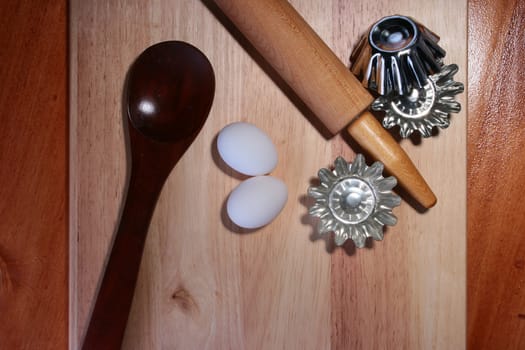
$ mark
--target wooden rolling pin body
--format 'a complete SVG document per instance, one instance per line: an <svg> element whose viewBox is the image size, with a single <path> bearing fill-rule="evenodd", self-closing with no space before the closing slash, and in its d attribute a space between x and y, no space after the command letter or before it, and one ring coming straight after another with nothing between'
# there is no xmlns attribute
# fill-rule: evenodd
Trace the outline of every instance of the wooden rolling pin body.
<svg viewBox="0 0 525 350"><path fill-rule="evenodd" d="M332 133L338 133L350 123L348 131L360 145L378 160L383 162L388 172L397 177L399 182L411 196L427 209L436 203L436 198L405 152L386 130L382 128L372 114L365 112L373 99L360 83L322 40L287 1L281 0L214 0L220 8L306 104Z"/></svg>

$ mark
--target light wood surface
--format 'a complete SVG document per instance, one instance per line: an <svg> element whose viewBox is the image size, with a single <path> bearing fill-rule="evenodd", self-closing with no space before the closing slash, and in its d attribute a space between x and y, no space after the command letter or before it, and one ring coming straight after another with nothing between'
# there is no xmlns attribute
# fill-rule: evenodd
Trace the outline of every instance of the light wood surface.
<svg viewBox="0 0 525 350"><path fill-rule="evenodd" d="M126 179L126 153L121 102L122 86L128 66L145 47L162 40L185 40L199 48L210 58L216 73L216 96L210 117L197 140L175 168L162 193L152 221L124 345L126 349L182 348L187 349L250 349L445 348L462 349L465 345L465 273L466 199L465 145L466 114L453 115L452 126L434 139L415 144L410 140L401 142L439 198L437 206L422 215L405 202L394 211L400 224L388 230L384 240L356 252L350 243L335 250L331 239L323 240L314 233L315 222L307 216L306 190L320 167L328 167L339 154L351 160L355 154L340 135L328 140L312 116L213 4L196 1L134 1L119 2L71 1L70 35L71 65L70 155L71 313L70 326L71 348L77 348L85 329L94 294L119 216ZM269 226L251 233L236 229L224 216L224 203L231 190L243 179L221 163L213 145L218 131L228 123L241 120L254 123L268 133L277 145L280 163L272 174L286 181L290 199L281 215ZM386 2L298 0L291 2L345 64L362 31L381 16L397 13L413 16L443 37L441 44L448 52L447 61L461 66L456 79L466 80L466 1L419 2L415 1ZM444 16L444 9L454 15Z"/></svg>
<svg viewBox="0 0 525 350"><path fill-rule="evenodd" d="M525 168L525 158L522 153L525 146L525 90L523 86L525 79L525 57L522 50L525 46L525 1L494 2L483 0L469 1L469 83L468 210L468 344L470 349L525 349L525 203L523 199Z"/></svg>
<svg viewBox="0 0 525 350"><path fill-rule="evenodd" d="M279 75L293 90L332 134L337 134L356 117L369 107L373 98L344 64L315 32L289 2L280 0L214 0L220 9L235 25Z"/></svg>

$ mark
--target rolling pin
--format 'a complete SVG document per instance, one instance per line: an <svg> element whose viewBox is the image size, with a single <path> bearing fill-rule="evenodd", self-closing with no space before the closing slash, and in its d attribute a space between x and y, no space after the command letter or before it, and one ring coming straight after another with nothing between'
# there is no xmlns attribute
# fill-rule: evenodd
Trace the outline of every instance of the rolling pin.
<svg viewBox="0 0 525 350"><path fill-rule="evenodd" d="M337 57L291 5L286 0L214 0L224 13L321 121L331 133L336 134L345 128L355 141L373 157L382 162L389 173L397 178L398 182L406 192L425 208L429 208L435 205L436 197L406 153L401 147L368 110L373 98L350 71Z"/></svg>

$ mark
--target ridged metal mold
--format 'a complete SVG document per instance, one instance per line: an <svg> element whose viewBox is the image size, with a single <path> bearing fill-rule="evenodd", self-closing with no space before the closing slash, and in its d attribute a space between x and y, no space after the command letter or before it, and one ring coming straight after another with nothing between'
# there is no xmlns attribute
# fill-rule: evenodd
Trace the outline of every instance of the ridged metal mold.
<svg viewBox="0 0 525 350"><path fill-rule="evenodd" d="M410 94L406 95L391 94L386 96L380 96L372 103L371 107L373 110L386 112L382 123L384 127L389 129L397 125L400 127L400 135L404 138L409 137L413 132L418 131L424 138L432 136L433 127L438 127L443 129L448 127L450 123L449 117L451 113L457 113L461 110L461 106L459 102L455 100L455 95L464 91L464 85L453 80L453 76L458 72L458 65L452 64L444 66L440 72L429 77L426 85L422 88L413 88Z"/></svg>
<svg viewBox="0 0 525 350"><path fill-rule="evenodd" d="M391 191L398 183L395 177L384 178L382 174L384 167L381 162L376 162L368 167L362 154L358 154L353 163L348 163L340 156L335 161L335 168L331 170L324 168L320 169L318 173L321 185L308 188L308 195L316 200L309 210L309 214L319 218L318 230L319 234L334 232L336 245L340 246L350 239L354 241L356 247L361 248L365 246L366 239L370 237L376 240L383 240L383 225L396 225L397 219L392 212L393 208L400 205L400 197Z"/></svg>
<svg viewBox="0 0 525 350"><path fill-rule="evenodd" d="M400 95L409 94L413 88L423 88L427 83L428 76L441 72L442 60L446 53L438 44L439 37L427 28L410 17L395 15L382 18L372 26L368 32L361 39L351 57L351 70L362 82L365 87L381 95L387 95L394 92Z"/></svg>

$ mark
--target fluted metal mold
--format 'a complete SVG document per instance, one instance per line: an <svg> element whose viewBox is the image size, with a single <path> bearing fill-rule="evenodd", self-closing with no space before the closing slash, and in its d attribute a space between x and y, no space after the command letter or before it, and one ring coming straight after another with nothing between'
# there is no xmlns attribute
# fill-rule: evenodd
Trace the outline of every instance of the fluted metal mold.
<svg viewBox="0 0 525 350"><path fill-rule="evenodd" d="M464 85L453 80L453 76L457 73L459 67L455 64L445 65L439 73L432 75L428 78L427 83L423 88L413 88L409 95L402 95L392 94L384 96L380 96L372 103L371 107L373 110L386 112L382 123L385 128L389 129L397 125L400 127L400 135L404 138L409 137L413 132L418 131L424 138L432 136L433 128L438 127L443 129L448 127L450 123L450 113L457 113L461 110L461 106L459 102L455 100L455 95L464 91Z"/></svg>
<svg viewBox="0 0 525 350"><path fill-rule="evenodd" d="M309 214L319 218L318 231L320 235L329 232L334 232L336 245L340 246L345 243L348 239L352 239L358 248L364 247L368 236L378 241L383 239L383 225L396 225L397 219L392 212L393 208L400 205L400 197L391 191L397 184L396 178L392 176L384 178L382 174L384 167L381 162L376 162L368 167L362 154L358 154L353 163L348 163L340 156L335 161L335 166L333 170L323 168L319 170L318 174L320 182L320 186L313 186L308 189L308 195L316 200L309 210Z"/></svg>
<svg viewBox="0 0 525 350"><path fill-rule="evenodd" d="M410 17L395 15L382 18L372 26L368 32L362 37L351 57L351 71L360 79L365 87L381 95L387 95L394 92L400 95L410 94L413 88L423 88L427 83L428 76L441 72L442 60L446 53L438 44L439 37L427 28Z"/></svg>

